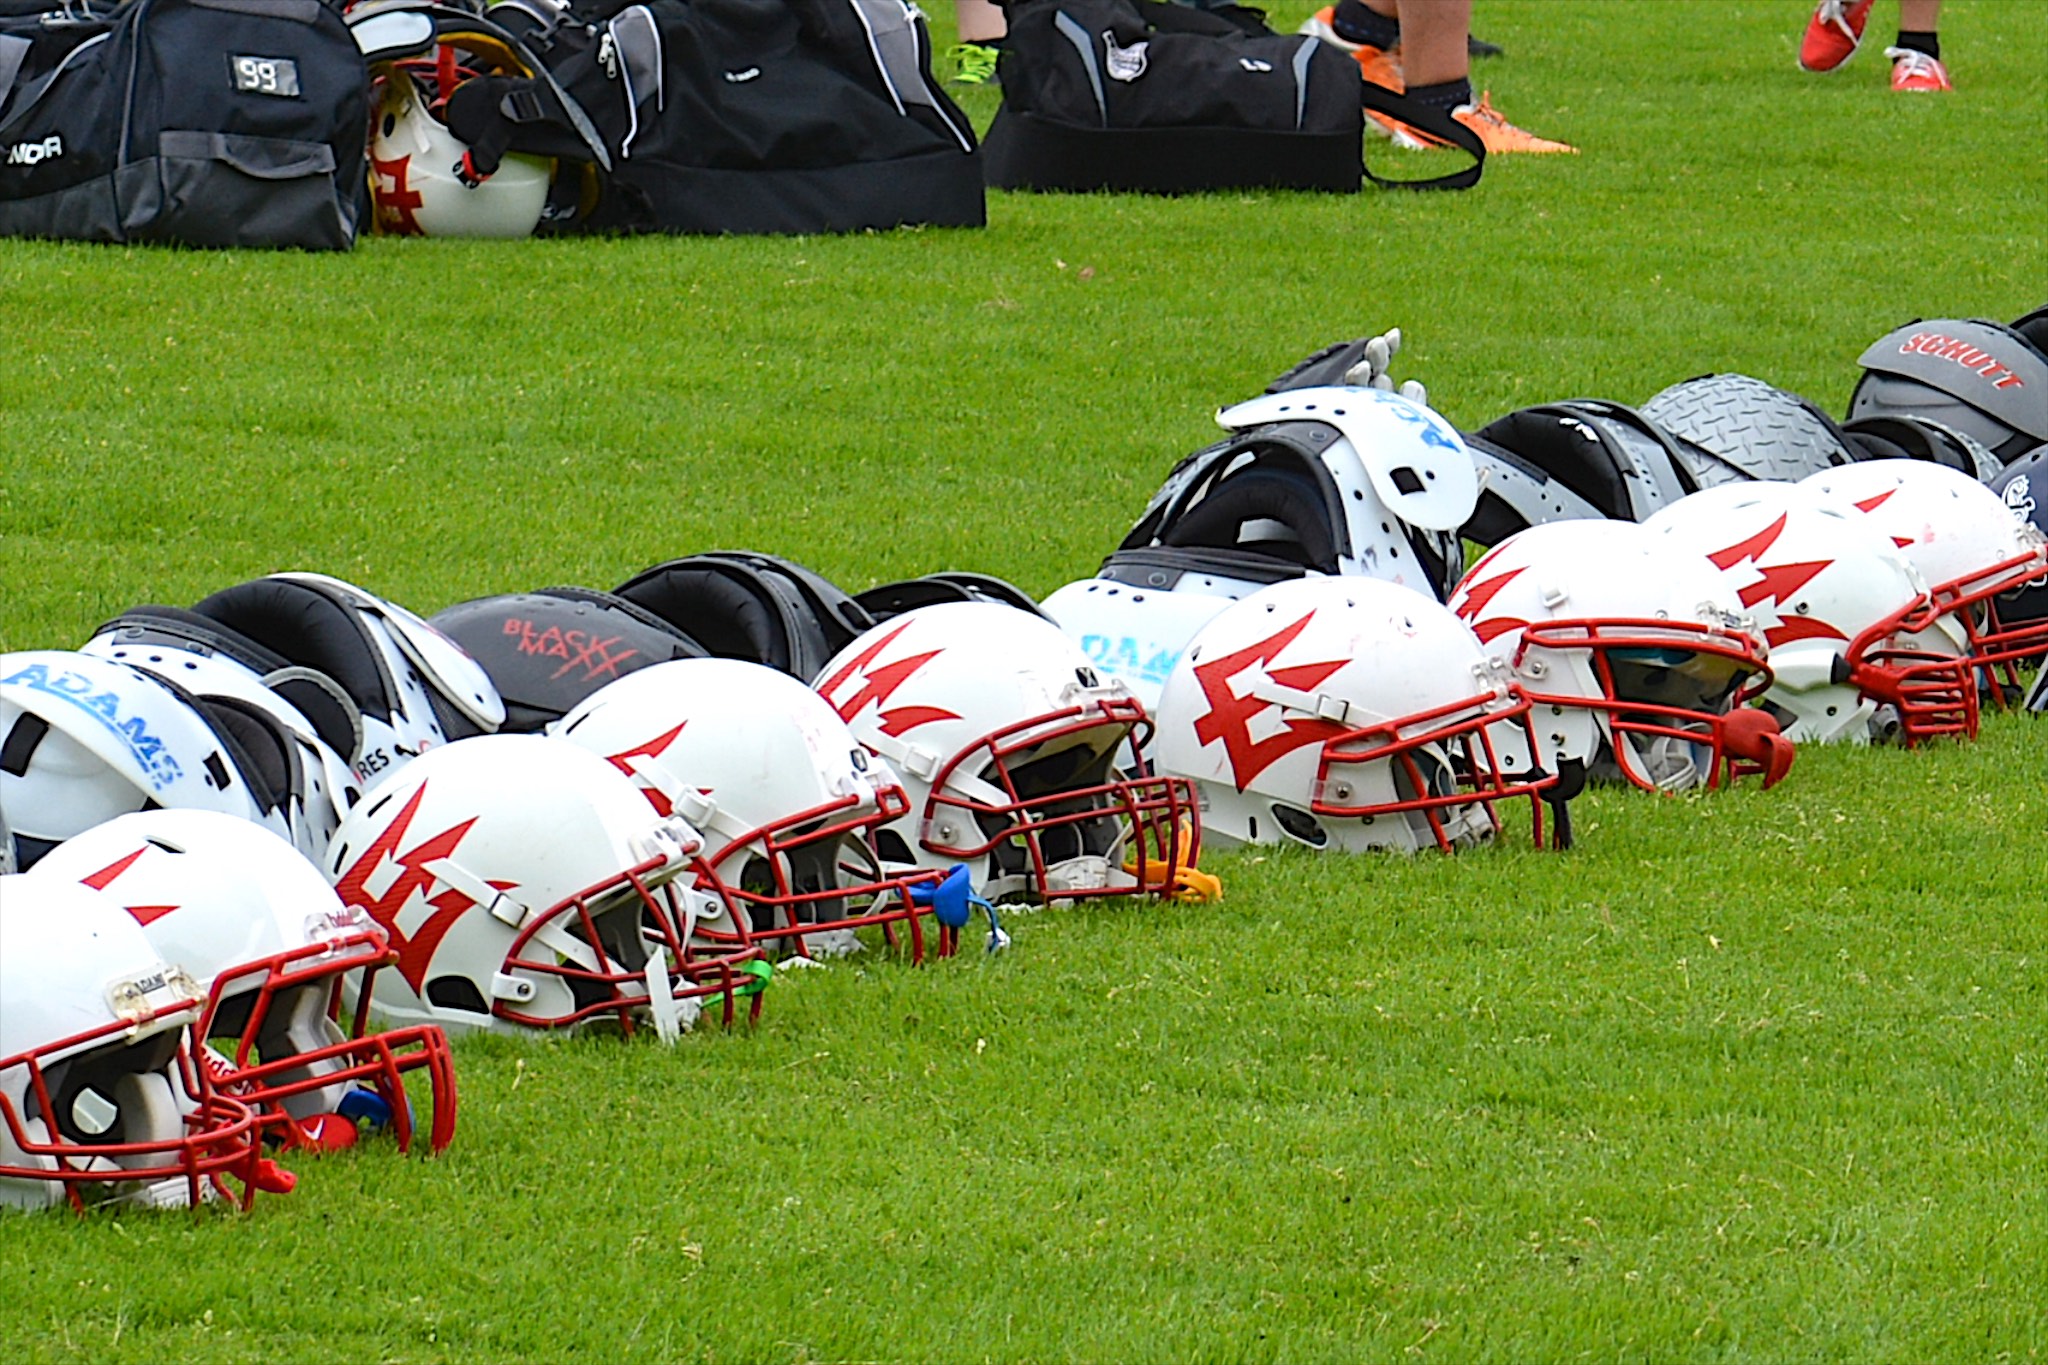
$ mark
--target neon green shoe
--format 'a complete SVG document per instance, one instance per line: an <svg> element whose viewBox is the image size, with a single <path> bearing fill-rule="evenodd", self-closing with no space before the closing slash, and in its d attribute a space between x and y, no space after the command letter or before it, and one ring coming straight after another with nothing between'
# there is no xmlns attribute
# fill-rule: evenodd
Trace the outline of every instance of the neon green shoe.
<svg viewBox="0 0 2048 1365"><path fill-rule="evenodd" d="M998 49L978 43L961 43L952 48L949 55L956 65L956 73L952 79L953 83L964 85L989 85L998 83L997 73Z"/></svg>

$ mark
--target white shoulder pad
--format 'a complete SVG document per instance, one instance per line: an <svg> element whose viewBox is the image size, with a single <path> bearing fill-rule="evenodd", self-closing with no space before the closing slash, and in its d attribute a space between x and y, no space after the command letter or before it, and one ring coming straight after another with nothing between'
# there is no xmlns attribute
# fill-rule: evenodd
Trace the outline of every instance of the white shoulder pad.
<svg viewBox="0 0 2048 1365"><path fill-rule="evenodd" d="M408 609L340 579L312 572L296 572L274 575L279 578L323 587L346 598L357 608L384 621L392 639L405 656L440 693L486 731L496 731L505 719L504 704L492 680L477 661L446 635Z"/></svg>
<svg viewBox="0 0 2048 1365"><path fill-rule="evenodd" d="M1478 484L1471 453L1457 430L1436 412L1396 393L1367 388L1318 387L1262 395L1218 412L1216 421L1229 431L1285 421L1319 421L1336 428L1351 444L1382 501L1408 524L1432 530L1452 530L1465 524L1477 504Z"/></svg>
<svg viewBox="0 0 2048 1365"><path fill-rule="evenodd" d="M10 707L35 715L159 805L218 811L248 819L260 818L255 802L210 725L187 702L151 675L126 664L70 651L39 650L0 655L0 712Z"/></svg>
<svg viewBox="0 0 2048 1365"><path fill-rule="evenodd" d="M1068 584L1045 599L1041 606L1104 676L1123 682L1150 712L1155 709L1164 683L1183 651L1202 626L1234 602L1228 597L1197 592L1162 591L1103 579L1087 579Z"/></svg>

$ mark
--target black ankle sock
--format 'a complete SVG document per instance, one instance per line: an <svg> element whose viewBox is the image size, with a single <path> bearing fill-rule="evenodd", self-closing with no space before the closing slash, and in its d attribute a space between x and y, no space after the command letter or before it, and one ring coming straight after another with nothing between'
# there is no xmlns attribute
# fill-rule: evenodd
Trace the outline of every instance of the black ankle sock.
<svg viewBox="0 0 2048 1365"><path fill-rule="evenodd" d="M1938 35L1934 32L1911 32L1900 30L1897 35L1896 47L1921 52L1937 60L1941 57Z"/></svg>
<svg viewBox="0 0 2048 1365"><path fill-rule="evenodd" d="M1424 104L1449 112L1459 107L1472 104L1472 89L1469 79L1458 80L1429 85L1410 85L1406 92L1408 97Z"/></svg>
<svg viewBox="0 0 2048 1365"><path fill-rule="evenodd" d="M1003 36L961 40L963 45L983 47L999 51L1003 45L1004 40Z"/></svg>
<svg viewBox="0 0 2048 1365"><path fill-rule="evenodd" d="M1367 6L1360 0L1340 0L1335 7L1331 23L1332 28L1344 41L1390 50L1398 46L1400 34L1398 18L1381 15Z"/></svg>

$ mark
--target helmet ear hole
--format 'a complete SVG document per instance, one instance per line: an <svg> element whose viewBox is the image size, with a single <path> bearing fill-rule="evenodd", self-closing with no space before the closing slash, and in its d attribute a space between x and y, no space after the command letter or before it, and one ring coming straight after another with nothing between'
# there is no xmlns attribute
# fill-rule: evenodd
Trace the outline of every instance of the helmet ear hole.
<svg viewBox="0 0 2048 1365"><path fill-rule="evenodd" d="M437 1007L468 1012L480 1015L488 1015L490 1010L479 988L467 978L455 975L444 975L431 979L426 985L426 997L431 1004Z"/></svg>
<svg viewBox="0 0 2048 1365"><path fill-rule="evenodd" d="M1321 849L1329 842L1328 832L1314 816L1295 807L1274 803L1270 808L1276 822L1289 837L1312 848Z"/></svg>
<svg viewBox="0 0 2048 1365"><path fill-rule="evenodd" d="M884 862L901 865L913 863L914 859L906 842L898 831L893 828L884 828L876 833L874 841L877 853Z"/></svg>

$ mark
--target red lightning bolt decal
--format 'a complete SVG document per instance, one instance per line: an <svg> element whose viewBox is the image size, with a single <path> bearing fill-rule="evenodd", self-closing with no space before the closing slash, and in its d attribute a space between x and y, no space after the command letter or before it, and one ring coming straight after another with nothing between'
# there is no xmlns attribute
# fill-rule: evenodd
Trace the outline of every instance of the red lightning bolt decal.
<svg viewBox="0 0 2048 1365"><path fill-rule="evenodd" d="M1787 524L1788 514L1781 513L1777 519L1749 538L1706 556L1724 571L1750 559L1761 576L1757 581L1738 590L1739 599L1746 608L1768 601L1779 602L1797 591L1835 561L1809 561L1768 567L1756 561L1779 539ZM1800 616L1780 617L1777 625L1768 626L1764 632L1767 642L1774 647L1796 640L1817 638L1844 639L1848 638L1828 623Z"/></svg>
<svg viewBox="0 0 2048 1365"><path fill-rule="evenodd" d="M96 890L105 890L107 886L137 861L146 850L138 847L136 850L99 871L81 879L83 884Z"/></svg>
<svg viewBox="0 0 2048 1365"><path fill-rule="evenodd" d="M1773 600L1781 601L1795 593L1823 570L1833 564L1832 559L1771 566L1756 565L1761 576L1758 581L1740 589L1738 595L1744 606L1753 606L1762 601Z"/></svg>
<svg viewBox="0 0 2048 1365"><path fill-rule="evenodd" d="M1771 547L1783 532L1788 518L1782 513L1776 520L1755 535L1721 551L1708 554L1708 558L1723 570L1729 570L1745 559L1755 560Z"/></svg>
<svg viewBox="0 0 2048 1365"><path fill-rule="evenodd" d="M1890 489L1866 499L1853 503L1860 510L1867 513L1882 505L1893 496L1897 489Z"/></svg>
<svg viewBox="0 0 2048 1365"><path fill-rule="evenodd" d="M139 848L104 868L81 879L81 883L96 890L104 890L147 852L145 848ZM143 905L124 907L139 924L145 926L180 907L176 905Z"/></svg>
<svg viewBox="0 0 2048 1365"><path fill-rule="evenodd" d="M816 689L829 700L833 691L859 671L866 671L862 687L842 703L835 703L835 709L848 724L870 703L879 709L906 680L941 651L936 649L870 668L869 664L913 623L907 621L860 652ZM937 707L906 707L880 711L882 732L894 737L934 720L958 719L957 714Z"/></svg>
<svg viewBox="0 0 2048 1365"><path fill-rule="evenodd" d="M1474 625L1474 632L1483 643L1511 631L1524 628L1528 623L1524 620L1504 617L1482 622L1474 621L1506 585L1523 572L1526 566L1518 567L1490 578L1478 579L1474 576L1485 567L1486 559L1482 559L1459 592L1453 604L1455 615Z"/></svg>
<svg viewBox="0 0 2048 1365"><path fill-rule="evenodd" d="M1313 611L1276 634L1229 655L1219 656L1195 667L1193 671L1212 709L1194 721L1195 735L1204 746L1220 741L1225 747L1237 789L1242 792L1256 775L1291 751L1308 744L1342 735L1344 727L1322 719L1287 719L1282 733L1257 741L1251 739L1248 721L1272 704L1263 699L1235 695L1228 679L1252 664L1269 662L1298 636L1313 617ZM1269 676L1291 688L1304 691L1317 685L1345 663L1341 659L1270 670Z"/></svg>
<svg viewBox="0 0 2048 1365"><path fill-rule="evenodd" d="M666 795L653 785L643 783L628 761L636 757L655 758L660 756L673 742L687 724L687 720L664 733L635 747L608 757L608 761L636 783L661 817L668 817L673 813L672 804Z"/></svg>
<svg viewBox="0 0 2048 1365"><path fill-rule="evenodd" d="M387 160L371 157L372 170L383 183L375 197L378 214L387 229L398 235L422 235L423 231L414 213L424 203L420 192L410 187L408 174L410 155Z"/></svg>
<svg viewBox="0 0 2048 1365"><path fill-rule="evenodd" d="M451 855L476 821L473 816L401 853L397 851L428 787L424 782L395 817L340 879L335 888L344 903L362 909L385 928L398 952L397 968L416 993L421 990L426 969L440 941L475 900L453 889L427 901L433 912L410 938L399 929L398 917L416 893L422 893L434 883L435 876L428 865ZM388 856L403 869L381 896L369 895L366 882Z"/></svg>

